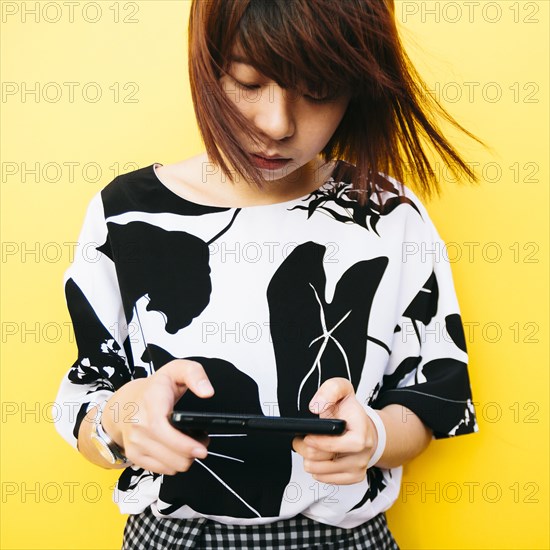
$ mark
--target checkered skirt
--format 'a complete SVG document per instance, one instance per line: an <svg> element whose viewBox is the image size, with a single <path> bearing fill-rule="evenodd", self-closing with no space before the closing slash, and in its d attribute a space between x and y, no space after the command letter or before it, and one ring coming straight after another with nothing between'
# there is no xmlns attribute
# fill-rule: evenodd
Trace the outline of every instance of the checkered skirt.
<svg viewBox="0 0 550 550"><path fill-rule="evenodd" d="M323 524L300 515L290 519L259 525L226 525L203 518L185 519L157 518L148 507L144 512L129 516L124 531L123 550L182 550L187 549L206 550L241 549L276 550L312 549L321 550L400 550L387 527L385 514L380 514L356 528L344 529Z"/></svg>

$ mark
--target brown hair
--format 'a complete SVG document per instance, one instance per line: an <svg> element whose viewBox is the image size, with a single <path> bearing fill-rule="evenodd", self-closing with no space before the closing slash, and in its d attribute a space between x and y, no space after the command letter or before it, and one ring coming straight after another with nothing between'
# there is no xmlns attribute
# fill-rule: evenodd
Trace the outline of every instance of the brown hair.
<svg viewBox="0 0 550 550"><path fill-rule="evenodd" d="M321 153L324 160L343 160L355 167L350 174L354 188L368 191L358 195L361 203L377 188L373 174L384 173L404 182L406 166L419 193L429 196L441 190L428 158L427 147L432 147L457 176L467 175L471 182L477 179L471 169L443 135L434 119L437 114L475 140L482 143L459 124L427 91L427 87L413 66L400 41L395 21L393 0L193 0L189 25L189 69L192 97L198 124L209 157L234 181L223 155L240 175L262 187L261 172L252 165L234 136L239 132L261 141L258 130L236 109L218 81L228 68L233 48L238 44L255 69L284 88L316 90L352 90L352 97L342 121ZM346 163L338 163L334 177L337 181L346 171Z"/></svg>

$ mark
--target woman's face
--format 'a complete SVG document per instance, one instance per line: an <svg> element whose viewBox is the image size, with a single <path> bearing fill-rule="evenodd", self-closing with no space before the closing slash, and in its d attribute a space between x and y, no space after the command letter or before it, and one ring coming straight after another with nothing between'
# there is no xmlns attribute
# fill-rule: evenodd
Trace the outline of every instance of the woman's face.
<svg viewBox="0 0 550 550"><path fill-rule="evenodd" d="M239 111L261 132L263 138L260 144L255 143L250 137L240 136L239 140L243 149L249 154L253 164L261 169L263 178L269 181L284 180L300 174L299 170L318 157L334 133L345 113L350 99L350 93L344 92L330 98L322 91L302 91L284 89L260 73L238 52L233 56L226 74L220 78L223 89Z"/></svg>

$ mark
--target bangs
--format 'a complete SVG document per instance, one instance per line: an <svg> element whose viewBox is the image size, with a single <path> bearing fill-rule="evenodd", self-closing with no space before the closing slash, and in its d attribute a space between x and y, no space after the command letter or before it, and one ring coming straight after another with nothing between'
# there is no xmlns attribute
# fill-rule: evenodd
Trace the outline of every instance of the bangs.
<svg viewBox="0 0 550 550"><path fill-rule="evenodd" d="M475 174L443 135L434 117L439 116L478 142L477 138L461 126L430 94L427 86L412 64L401 43L395 20L394 0L193 0L189 24L189 74L192 98L198 125L210 160L232 181L240 176L262 188L265 182L260 169L252 164L238 137L243 134L260 145L265 138L253 122L243 115L220 84L220 78L227 73L232 62L244 62L281 87L294 90L301 94L318 96L321 101L327 96L336 96L343 91L351 92L350 102L338 127L320 154L325 161L342 160L354 166L353 184L355 189L377 193L374 175L382 172L404 182L406 175L404 165L411 168L410 178L427 194L439 189L427 152L435 152L455 174L464 174L475 181ZM367 196L362 192L360 202Z"/></svg>
<svg viewBox="0 0 550 550"><path fill-rule="evenodd" d="M357 71L357 67L365 64L365 44L361 44L362 39L357 33L357 22L347 20L353 12L346 3L323 0L312 2L300 0L251 0L247 5L236 28L232 42L225 45L232 50L222 52L221 66L226 70L237 50L241 59L283 88L300 89L328 95L346 89L354 90L362 86L380 72L376 63L368 73Z"/></svg>

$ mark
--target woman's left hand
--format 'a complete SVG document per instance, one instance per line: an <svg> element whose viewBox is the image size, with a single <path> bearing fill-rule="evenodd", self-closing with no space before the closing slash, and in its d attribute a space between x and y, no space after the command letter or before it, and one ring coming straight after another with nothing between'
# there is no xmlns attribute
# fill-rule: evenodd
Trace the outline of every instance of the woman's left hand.
<svg viewBox="0 0 550 550"><path fill-rule="evenodd" d="M316 480L323 483L346 485L360 482L365 479L368 463L376 448L378 441L376 427L356 398L352 384L346 378L333 378L324 382L310 402L310 410L323 418L338 418L346 421L346 430L341 436L323 435L309 435L293 438L293 449L304 458L304 469Z"/></svg>

